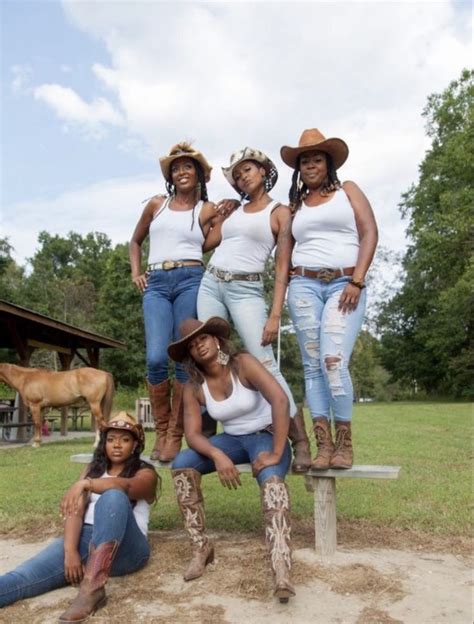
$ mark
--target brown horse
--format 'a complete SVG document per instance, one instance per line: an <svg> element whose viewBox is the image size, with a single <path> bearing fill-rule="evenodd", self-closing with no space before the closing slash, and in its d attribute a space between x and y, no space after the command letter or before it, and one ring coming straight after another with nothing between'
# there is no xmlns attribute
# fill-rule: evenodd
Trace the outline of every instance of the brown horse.
<svg viewBox="0 0 474 624"><path fill-rule="evenodd" d="M38 447L41 442L42 410L47 407L61 407L73 404L80 398L84 398L89 404L92 416L95 420L97 432L96 439L97 443L99 433L97 427L101 428L105 425L111 413L114 390L114 384L112 375L105 371L88 367L59 372L55 372L36 368L25 368L11 364L1 363L0 368L0 379L19 392L25 404L31 412L35 428L33 447Z"/></svg>

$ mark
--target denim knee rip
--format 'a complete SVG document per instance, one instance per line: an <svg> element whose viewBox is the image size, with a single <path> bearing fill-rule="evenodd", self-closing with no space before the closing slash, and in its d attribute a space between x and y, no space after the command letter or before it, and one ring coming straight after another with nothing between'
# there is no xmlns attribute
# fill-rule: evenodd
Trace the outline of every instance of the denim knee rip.
<svg viewBox="0 0 474 624"><path fill-rule="evenodd" d="M319 372L321 368L320 361L320 343L318 339L320 326L320 322L316 318L311 309L311 301L307 299L299 299L295 300L294 312L297 317L296 327L304 337L304 349L310 360L307 364L307 369L309 374Z"/></svg>

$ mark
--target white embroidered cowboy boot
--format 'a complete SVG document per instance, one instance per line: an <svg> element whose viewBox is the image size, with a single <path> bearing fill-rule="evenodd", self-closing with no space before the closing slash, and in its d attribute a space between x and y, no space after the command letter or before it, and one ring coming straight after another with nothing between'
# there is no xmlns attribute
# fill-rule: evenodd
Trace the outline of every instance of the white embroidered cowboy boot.
<svg viewBox="0 0 474 624"><path fill-rule="evenodd" d="M200 577L204 572L206 565L214 560L214 548L205 532L205 517L202 493L200 485L202 475L194 469L178 469L171 472L179 506L184 519L185 528L190 535L193 546L193 555L190 563L182 578L187 581Z"/></svg>
<svg viewBox="0 0 474 624"><path fill-rule="evenodd" d="M283 480L277 476L271 476L261 486L261 496L265 525L265 536L274 575L274 595L279 598L281 603L287 603L290 597L295 595L295 591L291 583L291 528L289 495L287 487Z"/></svg>

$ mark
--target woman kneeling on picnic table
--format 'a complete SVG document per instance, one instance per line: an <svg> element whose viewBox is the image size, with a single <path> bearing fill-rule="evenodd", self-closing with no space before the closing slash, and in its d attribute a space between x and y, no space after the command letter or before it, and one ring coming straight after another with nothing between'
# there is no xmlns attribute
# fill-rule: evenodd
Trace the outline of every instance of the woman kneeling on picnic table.
<svg viewBox="0 0 474 624"><path fill-rule="evenodd" d="M235 490L241 483L236 464L251 462L253 473L259 483L265 524L265 533L275 580L274 594L284 603L295 594L290 578L291 561L290 512L288 488L283 481L291 463L291 453L287 438L289 426L289 400L278 382L256 358L246 352L234 353L229 342L230 324L220 317L212 317L204 323L191 318L183 322L180 329L182 338L169 346L168 353L173 360L183 363L190 378L184 389L184 418L186 439L190 448L180 452L172 464L172 475L180 509L193 545L193 556L183 578L188 581L201 576L207 564L214 560L214 548L205 532L205 518L200 475L217 471L222 485ZM206 439L201 430L201 406L206 407L212 418L222 423L224 432Z"/></svg>
<svg viewBox="0 0 474 624"><path fill-rule="evenodd" d="M103 431L91 462L79 479L64 495L60 508L64 521L64 537L54 541L34 557L21 564L14 570L0 577L0 608L19 600L41 594L70 584L79 584L79 593L59 619L61 623L83 622L106 602L105 585L109 575L119 576L137 571L145 565L150 555L150 548L146 537L151 503L155 502L158 477L154 467L139 458L144 446L144 429L127 412L121 412L109 421Z"/></svg>

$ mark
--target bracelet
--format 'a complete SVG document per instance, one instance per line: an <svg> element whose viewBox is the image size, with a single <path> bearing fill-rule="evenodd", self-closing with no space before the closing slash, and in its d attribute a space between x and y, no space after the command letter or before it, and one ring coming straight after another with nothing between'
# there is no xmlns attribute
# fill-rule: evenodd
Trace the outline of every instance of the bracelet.
<svg viewBox="0 0 474 624"><path fill-rule="evenodd" d="M353 285L361 290L362 290L367 287L365 285L362 281L356 281L353 279L352 278L349 282L349 284Z"/></svg>

